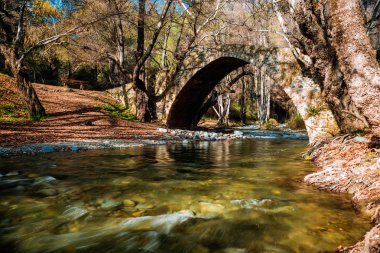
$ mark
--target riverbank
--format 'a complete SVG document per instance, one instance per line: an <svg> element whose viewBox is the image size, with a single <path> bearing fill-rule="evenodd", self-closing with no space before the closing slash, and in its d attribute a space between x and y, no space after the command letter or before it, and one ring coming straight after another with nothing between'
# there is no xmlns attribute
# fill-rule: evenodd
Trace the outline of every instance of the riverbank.
<svg viewBox="0 0 380 253"><path fill-rule="evenodd" d="M309 154L312 159L321 170L305 177L305 182L318 188L318 189L339 192L347 192L353 195L352 201L355 206L360 209L369 214L371 218L371 222L374 226L372 230L366 234L364 240L353 246L345 248L341 247L339 252L346 252L357 253L362 252L371 253L380 252L380 148L369 144L372 136L368 135L361 137L350 136L346 135L332 139L311 150Z"/></svg>
<svg viewBox="0 0 380 253"><path fill-rule="evenodd" d="M48 117L37 121L32 121L27 119L26 108L21 97L15 89L13 84L14 79L4 75L0 75L0 147L6 148L15 147L19 148L26 145L33 144L37 144L71 142L95 142L111 140L118 140L126 142L135 142L137 139L156 140L163 138L163 134L156 130L160 125L152 123L143 123L131 120L124 120L118 117L124 112L118 112L117 102L106 92L71 89L63 87L39 84L33 84L40 99L46 110ZM112 109L115 105L116 116L112 115L108 109Z"/></svg>
<svg viewBox="0 0 380 253"><path fill-rule="evenodd" d="M161 127L157 124L123 120L109 114L101 105L117 103L107 93L94 91L83 91L48 85L34 84L37 92L48 113L49 117L40 121L9 121L0 120L0 155L15 155L60 152L64 151L75 152L82 150L95 149L123 148L147 145L164 144L172 142L185 142L202 140L207 141L213 141L246 138L241 131L223 133L219 132L170 130ZM380 216L380 149L368 147L368 142L371 136L366 136L359 138L343 136L331 140L312 150L310 156L322 170L306 177L306 182L320 189L339 192L349 192L353 194L353 201L358 208L362 208L372 216L373 225L379 224ZM363 241L352 247L345 248L340 252L380 252L380 225L377 225L368 233ZM12 85L13 80L0 76L0 82L3 106L11 102L22 108L22 105ZM10 100L6 100L12 96L14 97Z"/></svg>

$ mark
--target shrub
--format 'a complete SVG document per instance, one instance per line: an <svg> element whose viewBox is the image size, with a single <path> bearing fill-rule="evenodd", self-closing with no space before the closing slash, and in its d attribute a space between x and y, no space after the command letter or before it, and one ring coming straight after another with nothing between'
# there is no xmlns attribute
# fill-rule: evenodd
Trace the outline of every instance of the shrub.
<svg viewBox="0 0 380 253"><path fill-rule="evenodd" d="M294 113L296 114L292 114L290 118L286 123L286 127L290 129L298 130L301 129L306 129L305 123L304 122L300 114L298 113Z"/></svg>
<svg viewBox="0 0 380 253"><path fill-rule="evenodd" d="M261 126L261 129L266 130L272 130L276 129L279 124L278 123L276 119L270 118L272 119L270 119L265 123Z"/></svg>
<svg viewBox="0 0 380 253"><path fill-rule="evenodd" d="M0 113L5 116L14 116L15 114L16 107L15 106L13 103L7 103L3 104L0 108Z"/></svg>
<svg viewBox="0 0 380 253"><path fill-rule="evenodd" d="M308 109L308 117L316 116L317 115L321 112L321 108L314 106L310 106Z"/></svg>

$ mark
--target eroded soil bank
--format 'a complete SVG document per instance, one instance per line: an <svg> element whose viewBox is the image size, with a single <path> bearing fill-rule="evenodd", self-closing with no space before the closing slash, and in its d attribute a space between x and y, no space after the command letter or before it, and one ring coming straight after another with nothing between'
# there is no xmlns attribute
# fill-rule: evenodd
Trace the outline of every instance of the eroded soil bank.
<svg viewBox="0 0 380 253"><path fill-rule="evenodd" d="M360 252L371 253L380 252L380 149L374 145L370 144L371 136L357 137L345 135L330 140L320 144L309 152L310 156L321 169L321 170L305 177L305 182L322 190L327 190L337 192L348 192L353 194L353 202L355 206L365 211L372 217L371 221L374 226L372 230L367 233L362 241L353 246L344 248L345 247L338 248L339 252Z"/></svg>

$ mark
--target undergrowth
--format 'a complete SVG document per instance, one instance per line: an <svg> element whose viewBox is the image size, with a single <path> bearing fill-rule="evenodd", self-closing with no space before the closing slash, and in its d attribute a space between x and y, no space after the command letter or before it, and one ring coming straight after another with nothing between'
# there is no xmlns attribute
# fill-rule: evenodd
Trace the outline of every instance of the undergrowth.
<svg viewBox="0 0 380 253"><path fill-rule="evenodd" d="M132 121L137 119L135 115L133 114L126 108L121 104L119 103L114 104L106 103L100 103L96 105L99 108L103 111L112 116L123 120L127 120Z"/></svg>

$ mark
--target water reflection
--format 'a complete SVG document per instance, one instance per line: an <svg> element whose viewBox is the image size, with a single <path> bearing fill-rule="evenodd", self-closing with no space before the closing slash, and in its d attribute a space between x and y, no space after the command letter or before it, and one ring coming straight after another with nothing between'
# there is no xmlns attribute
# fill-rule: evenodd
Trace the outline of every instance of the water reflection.
<svg viewBox="0 0 380 253"><path fill-rule="evenodd" d="M109 151L97 151L48 155L44 157L0 158L0 211L1 247L8 252L91 252L200 252L331 252L340 244L353 244L368 228L366 218L355 213L351 206L349 197L315 191L302 183L302 178L313 169L312 164L298 158L308 143L300 140L263 139L216 142L203 142L155 146Z"/></svg>

